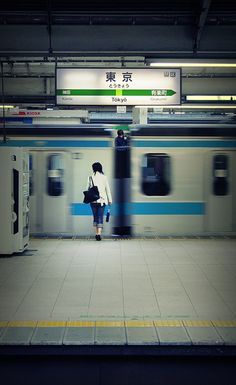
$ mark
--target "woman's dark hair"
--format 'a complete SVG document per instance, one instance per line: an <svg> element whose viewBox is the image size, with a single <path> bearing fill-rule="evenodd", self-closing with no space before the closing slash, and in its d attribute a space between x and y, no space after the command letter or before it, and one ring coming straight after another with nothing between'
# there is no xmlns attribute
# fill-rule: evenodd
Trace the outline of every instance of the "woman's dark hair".
<svg viewBox="0 0 236 385"><path fill-rule="evenodd" d="M124 135L124 131L121 129L120 128L117 132L117 135L120 136Z"/></svg>
<svg viewBox="0 0 236 385"><path fill-rule="evenodd" d="M94 173L99 172L103 174L102 165L98 162L96 162L92 164L92 168L94 172Z"/></svg>

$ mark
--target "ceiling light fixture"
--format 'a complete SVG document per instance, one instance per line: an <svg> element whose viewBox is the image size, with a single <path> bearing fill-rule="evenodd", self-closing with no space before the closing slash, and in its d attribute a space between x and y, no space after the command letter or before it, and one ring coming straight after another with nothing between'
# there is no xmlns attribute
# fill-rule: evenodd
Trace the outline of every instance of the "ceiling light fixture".
<svg viewBox="0 0 236 385"><path fill-rule="evenodd" d="M168 105L156 106L158 105L150 106L152 105L146 106L137 106L140 108L144 108L151 109L155 108L168 109L192 109L236 109L236 105L228 104L183 104L181 105Z"/></svg>
<svg viewBox="0 0 236 385"><path fill-rule="evenodd" d="M176 68L181 67L236 67L236 60L222 60L192 59L194 60L186 59L154 59L147 59L147 64L151 67L169 68L172 67Z"/></svg>
<svg viewBox="0 0 236 385"><path fill-rule="evenodd" d="M189 101L236 101L236 96L234 95L186 95L186 100Z"/></svg>

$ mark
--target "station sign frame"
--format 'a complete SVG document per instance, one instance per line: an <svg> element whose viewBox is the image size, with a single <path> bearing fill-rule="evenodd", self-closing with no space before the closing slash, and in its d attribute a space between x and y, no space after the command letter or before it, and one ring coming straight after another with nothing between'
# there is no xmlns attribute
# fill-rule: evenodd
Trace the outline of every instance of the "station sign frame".
<svg viewBox="0 0 236 385"><path fill-rule="evenodd" d="M55 85L56 105L76 106L80 105L105 105L116 106L120 105L133 106L150 106L181 105L181 68L111 68L92 68L56 67L56 81Z"/></svg>

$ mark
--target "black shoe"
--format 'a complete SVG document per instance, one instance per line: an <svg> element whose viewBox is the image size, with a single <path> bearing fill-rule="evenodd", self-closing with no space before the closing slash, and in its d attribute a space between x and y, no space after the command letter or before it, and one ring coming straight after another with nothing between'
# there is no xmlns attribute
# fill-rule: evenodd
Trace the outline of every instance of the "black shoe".
<svg viewBox="0 0 236 385"><path fill-rule="evenodd" d="M100 235L96 235L95 237L97 241L101 241L101 236Z"/></svg>

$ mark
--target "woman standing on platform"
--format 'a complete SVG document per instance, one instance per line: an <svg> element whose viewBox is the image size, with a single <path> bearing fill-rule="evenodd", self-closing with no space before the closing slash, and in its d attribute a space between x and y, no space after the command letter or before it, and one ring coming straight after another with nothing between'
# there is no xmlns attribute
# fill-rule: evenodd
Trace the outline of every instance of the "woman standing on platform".
<svg viewBox="0 0 236 385"><path fill-rule="evenodd" d="M97 201L90 203L93 215L93 224L95 228L95 239L100 242L101 238L101 235L103 227L103 221L105 206L112 204L112 198L110 189L109 184L107 178L103 173L102 166L99 162L92 163L93 174L88 177L88 187L91 187L91 182L98 187L100 197Z"/></svg>

